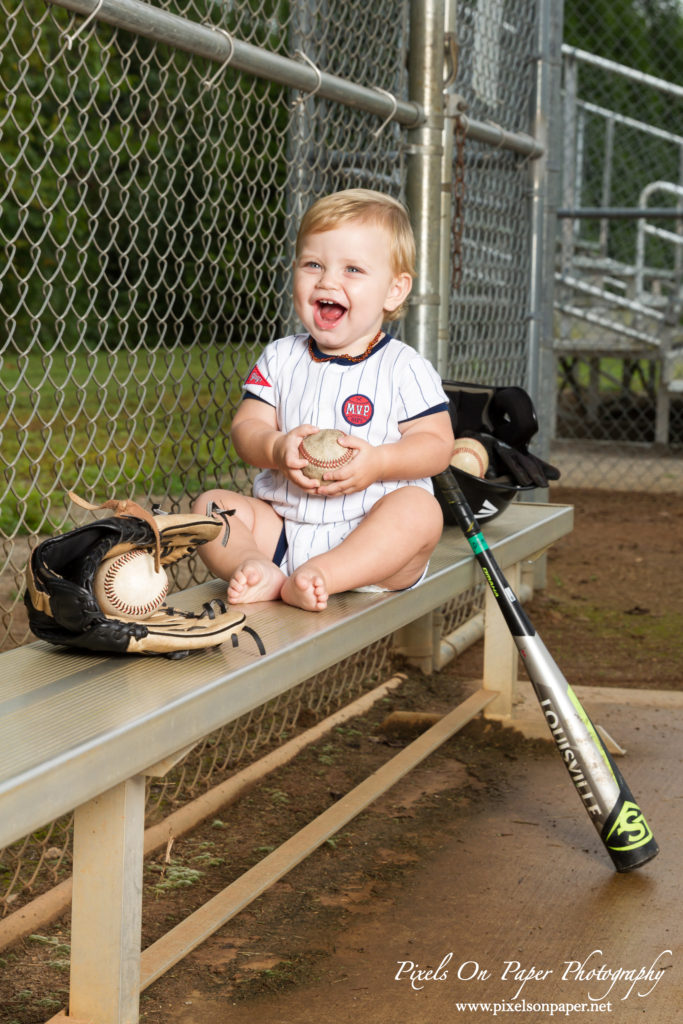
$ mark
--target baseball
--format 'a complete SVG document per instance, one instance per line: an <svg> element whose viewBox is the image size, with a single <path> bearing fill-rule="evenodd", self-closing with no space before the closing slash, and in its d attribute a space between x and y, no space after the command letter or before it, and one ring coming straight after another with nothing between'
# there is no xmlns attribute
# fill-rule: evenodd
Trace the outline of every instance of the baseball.
<svg viewBox="0 0 683 1024"><path fill-rule="evenodd" d="M338 439L347 436L341 431L333 429L323 429L304 438L300 443L299 450L301 457L308 460L308 465L302 469L303 474L311 479L322 480L324 472L338 468L348 463L355 455L354 450L346 448L338 444Z"/></svg>
<svg viewBox="0 0 683 1024"><path fill-rule="evenodd" d="M450 465L474 476L483 478L489 465L488 453L484 445L473 438L464 437L456 439L453 453L450 461Z"/></svg>
<svg viewBox="0 0 683 1024"><path fill-rule="evenodd" d="M129 619L145 619L158 609L163 603L168 591L169 583L167 575L163 568L156 572L154 558L150 553L142 550L132 550L103 561L94 577L94 595L102 611L107 615Z"/></svg>

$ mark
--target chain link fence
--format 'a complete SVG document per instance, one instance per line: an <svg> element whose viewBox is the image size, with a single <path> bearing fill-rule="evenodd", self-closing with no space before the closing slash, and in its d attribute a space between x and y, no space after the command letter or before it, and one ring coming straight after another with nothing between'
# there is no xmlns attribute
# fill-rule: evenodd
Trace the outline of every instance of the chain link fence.
<svg viewBox="0 0 683 1024"><path fill-rule="evenodd" d="M95 502L113 496L157 501L170 510L185 508L195 493L216 483L247 488L250 474L230 448L229 427L246 373L266 341L293 328L289 273L297 223L304 208L319 194L356 185L379 188L405 200L412 126L426 115L410 97L410 29L416 18L445 18L450 95L455 101L446 123L456 143L444 174L461 200L451 231L450 207L443 239L442 370L446 376L521 384L528 380L530 283L529 163L543 151L529 136L538 18L548 2L531 0L422 4L390 0L374 7L358 0L236 0L231 3L163 0L153 7L137 0L0 0L6 25L0 69L1 238L7 257L0 270L0 306L4 322L0 416L3 433L0 503L2 646L13 646L29 639L21 604L28 553L43 536L67 529L76 521L64 495L70 489ZM208 737L164 779L150 782L147 804L150 822L211 787L310 717L322 718L376 682L390 667L390 638L297 687L282 699ZM0 901L5 915L62 879L70 870L71 821L66 817L0 853ZM441 609L446 633L482 609L482 586Z"/></svg>
<svg viewBox="0 0 683 1024"><path fill-rule="evenodd" d="M533 74L529 74L536 46L537 24L536 4L517 0L513 3L485 2L458 5L457 33L459 48L458 75L453 87L461 98L466 117L492 127L493 139L462 137L456 128L453 175L455 189L461 182L462 200L461 224L454 224L460 269L450 302L446 375L452 379L528 386L528 365L531 249L528 243L530 172L530 156L503 147L495 140L495 129L529 133L535 83Z"/></svg>
<svg viewBox="0 0 683 1024"><path fill-rule="evenodd" d="M64 495L70 489L95 502L113 496L157 501L170 510L186 508L194 494L216 483L247 488L250 474L230 449L229 428L245 375L265 342L293 328L289 274L297 223L304 208L319 194L355 185L379 188L405 199L411 128L425 114L409 97L410 18L425 16L422 5L396 0L373 7L355 0L201 2L116 0L0 0L6 23L0 68L2 244L8 257L0 269L0 307L4 321L0 413L3 435L0 493L2 646L9 647L29 640L22 604L27 556L43 536L67 529L76 521ZM473 3L435 4L428 17L447 15L464 42L457 76L453 45L450 54L451 89L471 92L467 126L461 120L452 178L467 189L466 216L443 243L449 264L452 242L461 245L463 274L447 326L462 342L445 350L449 374L524 383L526 373L529 217L523 199L534 146L523 138L516 156L497 136L529 129L524 113L533 90L534 0L510 3L504 20L497 0L495 29ZM214 785L312 716L322 718L377 681L390 665L390 638L298 687L278 702L209 736L164 779L149 784L148 817L151 821ZM0 853L1 913L11 913L70 873L71 821L66 817ZM482 610L482 587L441 610L448 631ZM475 118L496 114L495 131ZM468 64L470 41L479 55Z"/></svg>
<svg viewBox="0 0 683 1024"><path fill-rule="evenodd" d="M402 99L406 91L407 4L384 2L379 12L360 2L283 3L266 0L231 4L165 1L154 12L169 11L168 21L153 21L149 38L82 16L95 9L87 0L78 15L38 0L1 0L7 28L2 44L1 236L6 258L0 270L0 308L4 324L0 410L3 438L0 482L3 645L14 645L28 638L21 600L28 551L40 537L70 526L69 489L95 501L114 496L159 500L170 511L215 482L245 486L245 475L229 445L229 427L247 371L265 342L290 328L289 270L297 221L313 195L360 183L402 195L403 157L398 123L381 128L383 118L313 96L317 74L306 61ZM192 55L156 38L187 37L198 23L215 27L213 46L228 48L231 41L297 59L313 79L310 94ZM142 20L150 10L140 3Z"/></svg>
<svg viewBox="0 0 683 1024"><path fill-rule="evenodd" d="M665 0L646 5L566 0L563 57L563 172L556 281L555 346L558 370L553 450L566 484L612 488L633 485L653 490L683 491L683 133L683 8Z"/></svg>

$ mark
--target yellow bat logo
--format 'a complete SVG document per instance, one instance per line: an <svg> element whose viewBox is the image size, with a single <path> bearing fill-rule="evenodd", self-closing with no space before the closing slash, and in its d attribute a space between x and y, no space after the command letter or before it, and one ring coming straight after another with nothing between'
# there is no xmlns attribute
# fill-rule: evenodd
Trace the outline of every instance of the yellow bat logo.
<svg viewBox="0 0 683 1024"><path fill-rule="evenodd" d="M606 844L611 850L622 851L638 848L646 844L653 838L653 834L646 821L639 807L633 802L625 801L610 831L605 839ZM619 842L626 845L616 845Z"/></svg>

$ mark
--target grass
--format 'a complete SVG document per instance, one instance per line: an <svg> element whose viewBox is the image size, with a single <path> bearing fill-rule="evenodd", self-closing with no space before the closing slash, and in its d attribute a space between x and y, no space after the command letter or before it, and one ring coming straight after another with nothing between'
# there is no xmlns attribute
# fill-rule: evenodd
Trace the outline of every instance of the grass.
<svg viewBox="0 0 683 1024"><path fill-rule="evenodd" d="M287 804L291 801L289 795L283 790L275 788L266 788L265 792L267 792L275 805L280 805Z"/></svg>
<svg viewBox="0 0 683 1024"><path fill-rule="evenodd" d="M2 430L2 465L0 479L4 485L0 513L0 527L9 537L17 532L32 532L62 523L64 516L64 492L72 489L100 500L111 497L186 495L198 489L200 480L215 477L237 461L229 442L229 427L251 359L248 351L227 346L194 346L170 351L164 348L92 352L86 349L4 354L1 361L0 426Z"/></svg>
<svg viewBox="0 0 683 1024"><path fill-rule="evenodd" d="M65 972L69 970L70 966L70 945L57 937L34 934L29 936L29 941L36 944L48 947L53 954L54 958L44 962L46 967L52 967Z"/></svg>
<svg viewBox="0 0 683 1024"><path fill-rule="evenodd" d="M649 361L645 359L632 360L622 355L611 357L599 356L600 391L607 396L611 394L621 394L625 389L624 376L625 367L627 362L631 369L631 376L628 383L628 390L635 395L647 395L647 390L643 378L648 376L650 368ZM573 366L572 374L577 386L588 390L592 386L591 373L591 357L584 352L580 357L577 353ZM560 377L560 388L562 383L562 377Z"/></svg>
<svg viewBox="0 0 683 1024"><path fill-rule="evenodd" d="M160 878L152 887L152 891L158 895L168 891L191 887L199 882L203 874L201 870L192 868L176 861L171 860L169 864L163 864L152 863L147 866L146 870L150 872L156 872L160 874Z"/></svg>
<svg viewBox="0 0 683 1024"><path fill-rule="evenodd" d="M561 602L555 606L563 619L577 623L589 623L592 634L603 638L611 653L619 656L636 657L658 659L665 651L667 658L683 664L683 634L680 628L680 615L677 610L652 614L645 610L641 613L636 609L626 612L601 606L588 602L578 606Z"/></svg>

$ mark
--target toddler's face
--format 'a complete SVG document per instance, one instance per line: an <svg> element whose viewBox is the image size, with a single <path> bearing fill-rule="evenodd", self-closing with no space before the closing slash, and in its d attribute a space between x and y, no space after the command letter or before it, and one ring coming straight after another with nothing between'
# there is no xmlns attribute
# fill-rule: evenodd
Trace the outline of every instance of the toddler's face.
<svg viewBox="0 0 683 1024"><path fill-rule="evenodd" d="M382 325L385 310L391 311L399 307L409 291L412 281L409 274L394 275L390 261L390 241L387 231L381 225L360 221L352 221L326 231L305 236L294 269L294 304L297 315L323 352L353 355L361 355Z"/></svg>

